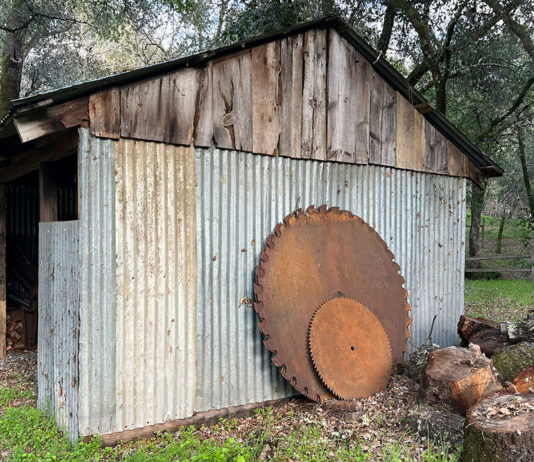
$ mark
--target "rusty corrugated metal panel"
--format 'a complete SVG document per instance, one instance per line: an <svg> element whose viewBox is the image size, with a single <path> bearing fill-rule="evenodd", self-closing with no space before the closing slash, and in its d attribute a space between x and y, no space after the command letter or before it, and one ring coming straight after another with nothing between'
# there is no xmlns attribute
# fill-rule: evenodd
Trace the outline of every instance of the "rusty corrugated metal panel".
<svg viewBox="0 0 534 462"><path fill-rule="evenodd" d="M79 221L52 223L39 223L39 308L38 389L38 406L54 416L59 426L67 431L73 440L78 436L78 353L79 313L79 275L80 263L78 251L79 247Z"/></svg>
<svg viewBox="0 0 534 462"><path fill-rule="evenodd" d="M465 211L465 179L406 171L382 167L328 163L255 155L233 151L197 149L197 245L198 249L197 348L198 383L196 411L267 400L290 395L292 391L272 364L267 350L263 347L256 317L249 303L253 297L253 273L265 238L283 218L297 208L326 203L349 210L364 219L379 233L395 256L405 279L412 311L411 344L420 345L428 335L434 314L438 314L432 341L445 346L456 342L456 322L463 309L463 271Z"/></svg>
<svg viewBox="0 0 534 462"><path fill-rule="evenodd" d="M117 381L115 430L135 428L193 415L196 383L196 337L195 333L196 287L195 154L193 149L162 144L125 140L117 142L115 171L116 193L117 313L116 348L117 352L116 373Z"/></svg>
<svg viewBox="0 0 534 462"><path fill-rule="evenodd" d="M79 163L80 257L81 262L80 281L80 371L79 430L81 435L109 432L115 430L115 407L116 399L115 374L116 364L115 343L116 339L115 320L116 307L115 292L115 221L114 217L115 203L115 141L91 137L89 129L80 129Z"/></svg>

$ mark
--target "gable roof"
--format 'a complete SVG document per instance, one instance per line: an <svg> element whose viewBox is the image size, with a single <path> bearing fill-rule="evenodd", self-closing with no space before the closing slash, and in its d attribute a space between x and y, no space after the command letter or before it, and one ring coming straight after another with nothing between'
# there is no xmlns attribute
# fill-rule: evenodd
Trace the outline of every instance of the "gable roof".
<svg viewBox="0 0 534 462"><path fill-rule="evenodd" d="M373 68L391 87L402 95L414 106L431 107L430 103L380 54L375 50L362 38L342 18L330 16L294 26L290 28L240 41L230 45L169 61L148 66L32 96L12 101L11 112L0 123L0 131L12 131L7 123L12 116L40 108L86 96L98 91L114 86L131 83L188 67L198 65L213 59L227 55L312 29L330 27L334 29L344 38L370 63ZM504 170L487 156L478 146L471 141L439 111L432 108L429 112L423 114L426 120L455 145L486 177L501 176Z"/></svg>

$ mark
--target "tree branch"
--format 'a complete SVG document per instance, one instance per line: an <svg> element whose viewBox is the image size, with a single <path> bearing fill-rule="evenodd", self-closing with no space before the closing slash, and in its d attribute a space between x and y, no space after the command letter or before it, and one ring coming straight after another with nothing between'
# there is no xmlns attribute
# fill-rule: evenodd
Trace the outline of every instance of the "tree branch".
<svg viewBox="0 0 534 462"><path fill-rule="evenodd" d="M524 49L534 62L534 41L526 25L518 23L512 16L513 9L505 8L504 10L501 6L500 3L494 0L484 0L487 5L491 7L496 14L500 16L514 34L518 37L522 44Z"/></svg>
<svg viewBox="0 0 534 462"><path fill-rule="evenodd" d="M477 137L477 141L480 141L488 135L494 128L505 120L516 111L523 101L528 93L530 89L534 84L534 75L525 82L523 87L516 97L511 106L501 115L491 120L486 129Z"/></svg>
<svg viewBox="0 0 534 462"><path fill-rule="evenodd" d="M385 55L388 49L391 38L397 10L396 0L388 0L387 5L386 11L385 13L383 26L380 37L378 41L378 51Z"/></svg>

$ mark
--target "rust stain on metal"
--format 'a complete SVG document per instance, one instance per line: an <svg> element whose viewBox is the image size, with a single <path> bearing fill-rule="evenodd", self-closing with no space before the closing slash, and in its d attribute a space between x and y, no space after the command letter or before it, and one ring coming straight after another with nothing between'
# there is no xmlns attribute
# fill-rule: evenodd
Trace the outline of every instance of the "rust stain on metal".
<svg viewBox="0 0 534 462"><path fill-rule="evenodd" d="M372 311L382 324L389 338L394 365L403 362L403 355L407 348L409 306L403 278L399 273L400 267L393 261L394 257L376 231L361 219L350 212L334 207L329 209L324 205L317 209L312 206L305 211L300 209L289 215L275 227L274 233L268 236L257 267L254 289L256 299L255 308L259 318L259 328L265 336L264 344L273 353L272 361L296 390L316 401L333 396L320 379L313 366L308 349L308 328L313 315L320 305L333 297L344 296L357 300Z"/></svg>
<svg viewBox="0 0 534 462"><path fill-rule="evenodd" d="M385 387L392 372L392 354L388 335L378 318L366 307L351 298L337 297L323 303L316 311L310 324L309 333L309 347L313 364L324 385L337 397L346 400L366 397L379 391Z"/></svg>

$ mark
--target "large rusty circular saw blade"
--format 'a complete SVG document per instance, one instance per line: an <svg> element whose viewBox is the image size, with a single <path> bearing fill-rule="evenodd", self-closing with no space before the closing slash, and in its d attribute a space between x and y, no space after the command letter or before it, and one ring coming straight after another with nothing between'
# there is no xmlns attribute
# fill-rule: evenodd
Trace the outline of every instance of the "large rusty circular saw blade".
<svg viewBox="0 0 534 462"><path fill-rule="evenodd" d="M312 399L318 401L332 396L316 374L308 352L308 327L316 308L326 300L341 294L358 300L373 311L384 327L390 339L394 364L402 362L408 336L408 314L407 291L403 288L404 280L399 274L399 269L385 243L374 230L359 217L335 207L328 209L325 205L318 208L310 207L305 211L299 210L285 218L266 239L266 245L260 255L260 261L256 269L255 296L255 309L259 318L259 328L265 337L264 344L272 353L272 361L295 389Z"/></svg>
<svg viewBox="0 0 534 462"><path fill-rule="evenodd" d="M386 386L392 371L392 353L388 336L380 321L368 308L355 300L344 297L337 297L323 303L316 311L309 326L309 349L315 369L324 384L336 397L347 400L367 397L381 390Z"/></svg>

